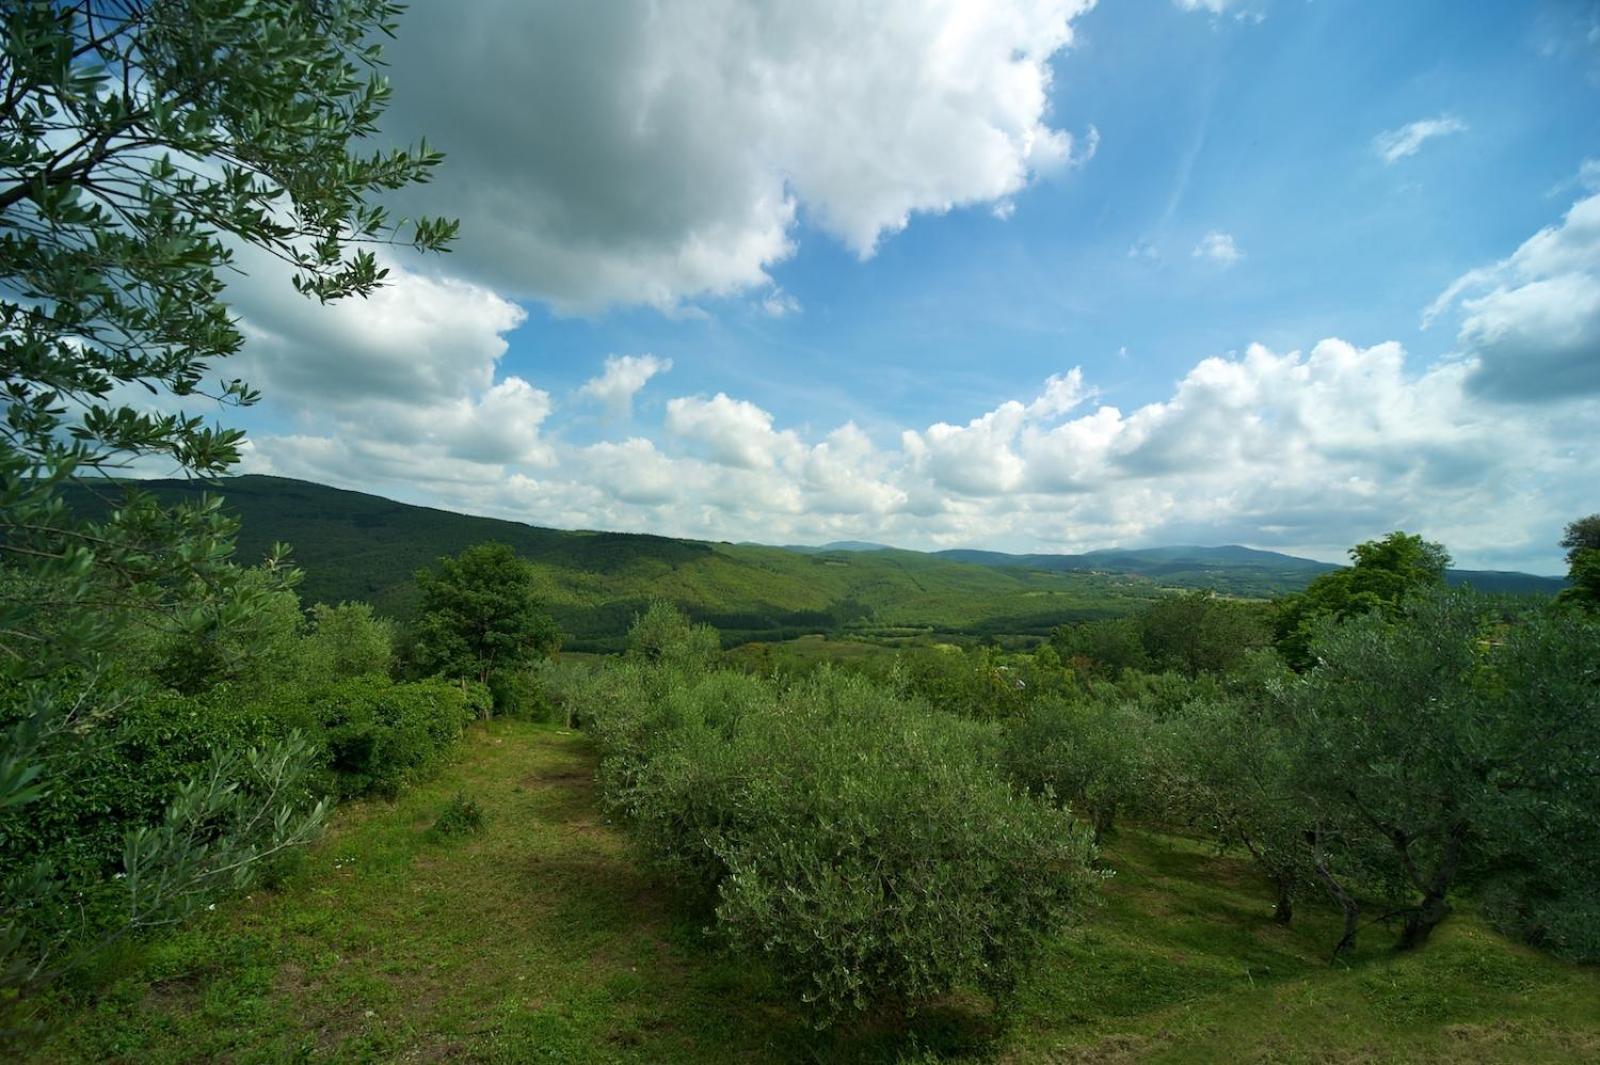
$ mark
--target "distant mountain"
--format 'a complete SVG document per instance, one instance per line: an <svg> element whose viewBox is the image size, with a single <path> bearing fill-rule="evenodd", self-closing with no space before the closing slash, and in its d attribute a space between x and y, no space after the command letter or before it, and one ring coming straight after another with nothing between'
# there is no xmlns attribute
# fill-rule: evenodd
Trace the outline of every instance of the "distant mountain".
<svg viewBox="0 0 1600 1065"><path fill-rule="evenodd" d="M666 598L721 630L727 640L780 639L815 632L861 631L887 635L926 633L974 636L1041 635L1060 623L1129 613L1169 588L1212 588L1230 595L1266 598L1299 589L1331 565L1235 545L1216 547L1181 546L1062 555L959 550L921 553L858 540L795 548L685 540L645 534L558 530L440 510L280 477L242 476L219 482L226 509L241 519L237 557L246 562L263 557L274 542L287 542L306 576L300 592L304 602L362 600L401 617L415 608L414 571L478 542L506 542L535 565L545 601L575 648L616 648L631 619L654 598ZM1563 581L1517 573L1459 571L1450 577L1493 591L1554 593ZM197 496L206 486L186 481L143 481L138 486L170 501ZM85 495L77 502L88 509L104 504Z"/></svg>
<svg viewBox="0 0 1600 1065"><path fill-rule="evenodd" d="M1212 587L1232 594L1274 596L1299 590L1317 575L1338 568L1333 564L1240 545L1204 546L1182 545L1137 549L1105 549L1079 554L1015 554L978 550L956 549L932 553L937 557L985 566L1055 572L1117 573L1142 576L1168 586L1196 588ZM1554 594L1566 586L1564 579L1507 571L1450 570L1446 580L1453 585L1469 584L1485 592L1524 594Z"/></svg>
<svg viewBox="0 0 1600 1065"><path fill-rule="evenodd" d="M666 598L722 631L726 640L775 639L848 629L882 634L1041 635L1063 622L1127 614L1162 592L1157 584L1134 576L1004 570L873 545L833 546L809 555L776 547L696 541L641 534L554 530L511 521L465 515L285 478L246 475L222 480L214 488L241 523L237 557L246 563L263 557L275 542L287 542L306 577L300 589L303 602L362 600L401 617L415 606L414 571L478 542L505 542L534 564L549 609L577 649L615 649L632 619L654 598ZM139 481L139 487L169 501L195 497L208 488L193 481ZM105 504L85 494L77 504L90 509Z"/></svg>
<svg viewBox="0 0 1600 1065"><path fill-rule="evenodd" d="M834 541L820 546L798 545L782 545L781 549L802 554L823 554L833 552L865 552L898 550L887 545L865 541Z"/></svg>

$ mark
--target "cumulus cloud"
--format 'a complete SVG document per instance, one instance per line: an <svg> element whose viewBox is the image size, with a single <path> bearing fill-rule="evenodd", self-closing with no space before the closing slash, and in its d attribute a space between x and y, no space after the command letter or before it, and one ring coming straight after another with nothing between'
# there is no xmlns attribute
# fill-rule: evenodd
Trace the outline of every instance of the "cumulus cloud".
<svg viewBox="0 0 1600 1065"><path fill-rule="evenodd" d="M1542 229L1502 261L1467 272L1450 285L1423 314L1424 327L1459 305L1462 316L1457 339L1473 368L1467 385L1478 394L1514 402L1557 402L1575 395L1600 394L1600 193L1574 203L1560 223Z"/></svg>
<svg viewBox="0 0 1600 1065"><path fill-rule="evenodd" d="M1237 246L1233 235L1220 231L1211 231L1203 236L1192 252L1193 257L1207 259L1225 265L1231 265L1243 257L1243 253Z"/></svg>
<svg viewBox="0 0 1600 1065"><path fill-rule="evenodd" d="M602 374L587 381L579 391L580 395L603 404L613 415L625 417L631 414L634 397L653 377L672 369L672 360L659 358L651 354L637 355L612 355L606 357Z"/></svg>
<svg viewBox="0 0 1600 1065"><path fill-rule="evenodd" d="M1463 132L1469 128L1465 122L1453 115L1445 114L1438 117L1416 121L1399 128L1380 133L1373 139L1373 149L1386 165L1391 165L1418 152L1427 141L1443 136Z"/></svg>
<svg viewBox="0 0 1600 1065"><path fill-rule="evenodd" d="M886 446L849 423L811 443L753 403L725 395L674 398L667 405L661 443L644 435L580 446L539 437L545 464L499 461L526 442L420 452L382 434L259 436L251 468L364 487L387 476L441 504L536 522L782 543L863 537L917 547L970 545L1066 551L1145 542L1243 542L1335 558L1349 543L1401 527L1442 539L1469 563L1481 551L1498 563L1554 568L1553 529L1587 504L1584 487L1600 481L1600 454L1570 446L1600 417L1600 402L1580 398L1558 407L1504 409L1473 391L1474 365L1459 360L1417 370L1394 342L1364 347L1329 338L1302 354L1251 346L1242 354L1197 362L1167 398L1126 411L1098 402L1078 371L1051 377L1033 396L1007 401L964 420L906 429Z"/></svg>
<svg viewBox="0 0 1600 1065"><path fill-rule="evenodd" d="M803 307L795 297L778 287L774 287L772 291L765 296L761 303L761 307L764 313L773 318L780 318L799 313Z"/></svg>
<svg viewBox="0 0 1600 1065"><path fill-rule="evenodd" d="M792 432L774 432L772 414L749 402L730 398L723 392L709 400L693 397L676 398L668 401L665 426L668 432L681 439L699 445L712 460L724 465L749 469L770 469L797 453L799 442Z"/></svg>
<svg viewBox="0 0 1600 1065"><path fill-rule="evenodd" d="M392 47L396 99L384 128L405 139L426 135L449 155L437 183L404 193L400 207L462 217L461 262L490 285L574 312L641 302L670 309L696 297L727 295L769 283L768 268L791 253L799 213L864 257L919 213L1007 201L1039 174L1088 157L1098 138L1092 131L1075 154L1073 135L1050 124L1051 59L1072 43L1072 23L1094 0L829 0L803 5L769 5L747 0L627 0L578 5L554 0L481 0L459 5L435 1L412 6Z"/></svg>

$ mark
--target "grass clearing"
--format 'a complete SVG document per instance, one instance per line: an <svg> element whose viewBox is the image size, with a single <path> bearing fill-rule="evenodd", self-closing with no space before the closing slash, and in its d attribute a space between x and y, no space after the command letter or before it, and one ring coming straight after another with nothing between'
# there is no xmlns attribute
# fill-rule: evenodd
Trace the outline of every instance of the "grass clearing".
<svg viewBox="0 0 1600 1065"><path fill-rule="evenodd" d="M1269 896L1247 863L1184 837L1127 829L1110 842L1104 902L1083 927L1065 933L1001 1033L980 1000L958 997L911 1019L877 1018L845 1034L816 1035L788 1009L760 970L721 955L703 933L707 916L692 912L632 860L621 832L604 820L593 788L593 751L583 735L501 720L469 730L458 761L396 801L351 803L287 882L209 915L129 958L93 1001L77 1001L67 989L45 1004L53 1034L35 1051L35 1061L494 1061L657 1062L957 1060L1013 1062L1471 1062L1600 1060L1600 975L1515 946L1466 916L1446 923L1423 953L1395 958L1383 928L1370 929L1350 966L1328 967L1334 914L1305 905L1291 930L1271 924ZM481 830L445 837L431 830L459 793L482 809Z"/></svg>

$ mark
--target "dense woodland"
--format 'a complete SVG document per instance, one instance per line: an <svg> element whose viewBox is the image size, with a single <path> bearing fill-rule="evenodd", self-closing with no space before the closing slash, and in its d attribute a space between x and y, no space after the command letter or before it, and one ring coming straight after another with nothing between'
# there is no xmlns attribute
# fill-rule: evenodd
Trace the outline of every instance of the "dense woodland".
<svg viewBox="0 0 1600 1065"><path fill-rule="evenodd" d="M216 495L166 499L112 476L152 456L206 479L237 464L241 433L122 401L130 385L195 397L244 340L220 299L232 242L246 241L294 263L301 290L318 299L360 298L383 281L367 241L440 249L454 236L447 221L392 222L370 197L427 176L439 158L424 146L369 157L356 152L386 101L367 39L391 25L393 4L134 3L109 28L80 6L39 3L8 9L0 199L0 336L5 412L0 461L0 996L5 1040L25 1051L72 1029L118 976L160 955L163 938L256 892L317 877L303 856L343 810L379 811L452 762L462 735L507 718L579 730L597 759L600 800L644 868L703 933L699 946L767 975L778 1008L818 1031L905 1027L919 1013L967 995L999 1035L1049 955L1114 887L1104 855L1124 831L1161 831L1212 854L1246 855L1278 926L1334 913L1324 955L1340 965L1374 936L1418 952L1463 908L1529 947L1582 964L1600 961L1600 514L1567 527L1568 587L1557 596L1512 597L1449 586L1443 546L1399 532L1353 547L1349 562L1274 600L1132 581L928 562L944 583L922 594L955 622L912 640L859 641L871 654L791 654L784 643L744 647L749 632L790 634L730 595L723 634L658 571L644 599L604 600L609 557L629 554L635 541L592 535L586 593L608 608L617 654L562 656L561 599L526 545L480 542L427 556L373 554L407 586L382 602L304 600L287 546L260 561L235 552L240 530ZM792 572L878 567L881 580L918 580L893 553L837 559L753 550L733 559L742 582L770 561L768 597L794 585ZM815 598L789 602L795 633L870 619L887 629L917 621L814 577ZM433 839L520 831L515 823L485 823L478 796L463 790L425 828ZM217 163L213 173L154 160L131 143ZM212 398L247 405L254 393L233 381ZM1049 626L1033 599L1061 595Z"/></svg>

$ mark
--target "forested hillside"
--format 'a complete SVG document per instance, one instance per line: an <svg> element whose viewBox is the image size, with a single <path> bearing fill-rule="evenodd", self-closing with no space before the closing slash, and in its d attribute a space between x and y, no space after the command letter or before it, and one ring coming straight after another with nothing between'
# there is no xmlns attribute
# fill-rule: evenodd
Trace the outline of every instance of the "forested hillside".
<svg viewBox="0 0 1600 1065"><path fill-rule="evenodd" d="M804 548L706 542L630 533L565 531L399 503L376 496L278 477L242 476L220 482L226 510L240 517L239 558L263 558L277 542L289 543L306 579L299 590L305 602L361 600L402 618L415 608L413 573L441 557L488 540L506 543L535 564L545 601L574 649L608 650L617 647L630 620L654 598L667 598L721 631L728 643L852 630L886 636L912 632L964 636L1044 635L1061 623L1124 615L1170 588L1210 588L1231 596L1267 598L1298 590L1333 565L1242 547L1182 547L1094 552L1080 555L1019 555L970 550L921 553L859 542ZM1452 583L1469 582L1484 590L1554 594L1562 581L1520 574L1451 571ZM197 481L144 481L142 486L168 502L196 496L207 489Z"/></svg>

